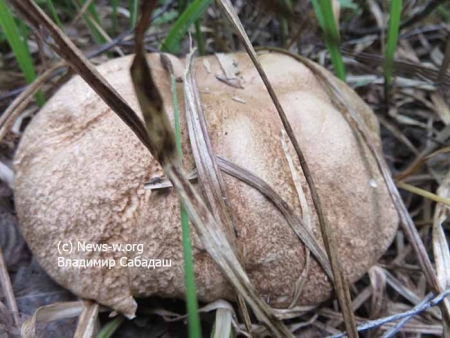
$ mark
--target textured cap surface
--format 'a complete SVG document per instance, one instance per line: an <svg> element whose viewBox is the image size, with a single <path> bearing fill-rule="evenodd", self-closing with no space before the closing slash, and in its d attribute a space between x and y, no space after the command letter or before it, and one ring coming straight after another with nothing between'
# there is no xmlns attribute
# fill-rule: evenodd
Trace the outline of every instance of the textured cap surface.
<svg viewBox="0 0 450 338"><path fill-rule="evenodd" d="M137 307L133 297L154 295L184 298L184 277L178 197L172 189L150 192L143 189L144 184L152 178L164 176L162 169L130 130L88 86L81 78L75 77L55 94L32 121L23 136L15 160L15 197L23 235L42 266L57 282L81 297L92 299L132 317ZM352 282L358 279L377 261L390 244L397 228L398 218L381 176L369 151L358 139L308 68L289 56L272 53L261 53L260 60L281 101L310 167L328 219L334 230L345 270ZM249 170L267 182L301 216L301 207L281 141L282 125L274 106L257 72L246 54L230 54L238 69L243 90L217 80L216 75L224 75L217 56L210 56L196 61L196 76L212 142L215 153ZM278 210L256 190L237 180L224 174L236 224L238 249L242 252L244 267L261 296L273 307L287 307L293 299L295 284L305 266L305 248ZM233 291L206 252L192 228L196 282L199 300L234 299ZM135 110L139 110L129 73L132 56L113 60L99 67L100 72ZM331 293L330 282L314 258L298 304L313 304L325 300ZM163 70L159 55L152 54L149 60L171 120L173 114L169 75ZM189 173L194 167L185 119L182 84L178 83L185 171ZM143 252L126 252L77 250L79 241L91 244L143 244ZM58 257L87 260L112 259L118 263L111 269L96 266L85 269L58 265ZM144 259L171 259L172 266L153 269L120 266L119 260L137 257ZM375 116L350 88L346 95L351 98L362 119L378 139L378 128ZM312 216L312 226L315 237L323 245L318 222L306 183L293 148L289 146ZM183 74L183 62L171 56L177 77ZM62 245L72 243L72 253L64 252Z"/></svg>

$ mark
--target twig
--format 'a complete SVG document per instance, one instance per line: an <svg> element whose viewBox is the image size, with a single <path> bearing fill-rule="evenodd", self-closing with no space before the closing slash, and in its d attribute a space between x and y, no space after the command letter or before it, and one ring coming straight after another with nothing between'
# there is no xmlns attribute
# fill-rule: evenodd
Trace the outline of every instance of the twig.
<svg viewBox="0 0 450 338"><path fill-rule="evenodd" d="M401 320L394 326L383 334L382 338L389 338L395 335L407 322L413 318L413 316L408 316L410 317L406 317ZM429 293L422 301L413 308L413 310L416 310L427 303L433 299L433 294Z"/></svg>
<svg viewBox="0 0 450 338"><path fill-rule="evenodd" d="M426 301L420 303L412 309L408 311L372 321L368 321L358 326L357 328L357 332L364 331L378 327L386 323L406 318L410 319L410 317L414 316L423 312L430 308L439 304L447 297L450 295L450 288L432 299L428 300L428 295L425 299ZM331 338L340 338L345 336L345 332L341 334L331 336Z"/></svg>
<svg viewBox="0 0 450 338"><path fill-rule="evenodd" d="M7 305L8 305L10 311L12 312L15 324L18 328L19 324L18 309L17 304L15 299L11 282L3 256L2 250L0 246L0 286L2 287L4 296L5 296Z"/></svg>

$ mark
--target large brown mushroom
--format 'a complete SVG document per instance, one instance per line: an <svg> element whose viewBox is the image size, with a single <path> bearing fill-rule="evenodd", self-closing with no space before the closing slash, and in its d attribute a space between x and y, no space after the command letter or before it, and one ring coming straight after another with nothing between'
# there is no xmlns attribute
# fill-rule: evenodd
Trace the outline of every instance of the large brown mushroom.
<svg viewBox="0 0 450 338"><path fill-rule="evenodd" d="M32 121L23 136L15 160L15 199L23 235L39 262L54 280L80 297L94 300L132 317L136 309L135 297L155 295L176 298L184 298L184 282L179 201L174 189L144 190L144 184L153 178L163 177L163 170L133 133L89 87L78 75L59 90ZM283 106L306 157L322 201L325 214L335 234L344 269L350 281L356 281L375 263L389 246L397 228L398 218L380 173L370 153L335 107L314 74L303 64L290 56L274 53L261 53L259 58ZM256 70L246 54L230 54L238 69L241 89L219 80L216 75L224 76L222 67L216 55L196 60L195 70L214 153L245 168L265 181L302 217L302 211L280 135L282 125L274 106ZM281 308L289 306L294 296L295 285L305 266L305 247L278 210L259 192L240 181L224 174L225 181L235 220L238 250L242 253L242 263L257 291L271 306ZM203 301L235 298L233 289L215 265L192 228L193 252L198 298ZM128 70L133 59L129 56L110 61L97 68L136 112L140 111ZM332 289L329 279L313 257L298 304L316 304L327 299ZM173 108L169 76L162 66L159 55L151 54L148 59L168 113L172 120ZM349 88L342 84L344 94L375 139L379 140L378 124L372 110ZM185 172L195 169L184 114L182 83L178 83ZM312 231L319 244L323 244L316 213L303 175L294 151L289 149L310 210ZM113 268L68 266L68 258L83 260L113 259L117 263ZM153 259L171 260L171 267L121 266L119 260L132 261L138 255L142 261ZM91 244L143 244L127 252L80 247L78 243ZM170 56L177 77L183 74L183 61Z"/></svg>

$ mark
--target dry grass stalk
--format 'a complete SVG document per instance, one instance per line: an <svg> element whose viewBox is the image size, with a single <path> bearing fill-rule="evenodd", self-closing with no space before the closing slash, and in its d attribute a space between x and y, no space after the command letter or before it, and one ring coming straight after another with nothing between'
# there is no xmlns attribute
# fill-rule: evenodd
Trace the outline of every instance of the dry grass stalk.
<svg viewBox="0 0 450 338"><path fill-rule="evenodd" d="M0 162L0 180L4 182L10 189L13 189L14 173L12 169L1 161Z"/></svg>
<svg viewBox="0 0 450 338"><path fill-rule="evenodd" d="M433 235L432 233L433 250L438 280L439 283L443 290L450 288L450 253L449 246L442 224L450 216L450 209L448 204L444 205L441 203L437 203L435 211L433 225ZM448 201L450 197L450 172L448 172L438 191L438 196ZM442 304L450 314L450 301L446 298ZM443 322L446 326L445 331L448 336L450 333L450 327L448 322Z"/></svg>
<svg viewBox="0 0 450 338"><path fill-rule="evenodd" d="M397 185L398 188L405 190L423 197L441 204L448 206L450 206L450 199L437 195L428 191L411 185L403 182L398 182Z"/></svg>
<svg viewBox="0 0 450 338"><path fill-rule="evenodd" d="M414 305L420 304L421 300L416 294L386 270L383 271L386 277L386 281L389 286L398 293ZM443 319L438 309L431 308L426 311L439 320Z"/></svg>
<svg viewBox="0 0 450 338"><path fill-rule="evenodd" d="M195 50L192 50L186 59L186 68L183 81L186 107L186 117L189 133L189 137L201 187L202 192L205 197L205 201L212 214L219 224L224 225L224 231L230 244L238 255L235 242L235 228L232 216L231 204L229 204L225 185L214 155L200 99L199 91L195 79L195 75L192 66Z"/></svg>
<svg viewBox="0 0 450 338"><path fill-rule="evenodd" d="M291 207L266 183L264 181L247 170L220 157L218 157L218 163L221 169L228 174L237 178L258 190L262 194L270 201L274 204L285 218L289 225L303 243L314 255L317 260L321 265L328 277L333 281L333 276L330 264L327 255L318 244L312 232L304 225L302 220L298 217L295 214Z"/></svg>
<svg viewBox="0 0 450 338"><path fill-rule="evenodd" d="M228 0L216 0L219 7L230 22L259 73L271 97L281 119L284 127L292 143L300 161L301 166L310 191L313 202L319 219L320 227L326 250L330 261L334 279L333 280L339 303L345 319L345 325L350 338L358 336L353 312L351 306L351 298L347 279L343 272L338 251L334 236L325 216L324 215L320 198L317 191L306 160L302 151L294 135L292 128L280 103L262 67L257 58L256 53L230 1Z"/></svg>
<svg viewBox="0 0 450 338"><path fill-rule="evenodd" d="M74 338L92 338L95 334L97 329L99 309L100 307L98 303L88 300L84 301L84 308L80 316L74 336Z"/></svg>
<svg viewBox="0 0 450 338"><path fill-rule="evenodd" d="M15 120L26 108L31 101L44 83L52 76L53 72L61 68L66 67L66 64L63 62L59 62L46 71L41 75L20 94L9 106L5 111L0 118L0 142L6 136Z"/></svg>
<svg viewBox="0 0 450 338"><path fill-rule="evenodd" d="M78 21L81 16L86 15L87 19L95 28L105 40L109 43L113 42L111 38L108 34L94 18L90 12L86 12L86 11L91 4L92 4L93 0L89 0L87 1L83 4L78 0L74 0L77 4L81 8L79 12L72 22L71 25L72 26ZM114 46L114 50L121 56L125 55L122 50L118 47Z"/></svg>
<svg viewBox="0 0 450 338"><path fill-rule="evenodd" d="M6 299L6 303L10 311L12 312L14 321L16 326L19 326L19 319L18 315L19 313L11 282L4 259L3 254L1 247L0 248L0 285L3 291L4 296Z"/></svg>
<svg viewBox="0 0 450 338"><path fill-rule="evenodd" d="M444 97L440 91L438 91L431 94L432 110L438 115L441 120L445 125L449 125L450 123L450 111L449 107L446 102Z"/></svg>
<svg viewBox="0 0 450 338"><path fill-rule="evenodd" d="M386 279L387 279L385 271L381 267L375 266L369 270L369 274L371 285L372 290L371 295L371 299L370 318L378 318L384 309L386 300L385 296L386 288Z"/></svg>
<svg viewBox="0 0 450 338"><path fill-rule="evenodd" d="M37 322L48 322L67 318L71 318L79 316L84 310L85 306L83 301L77 301L75 302L70 302L56 303L49 305L41 307L37 309L31 318L24 322L21 329L21 333L22 337L27 338L33 338L35 335L35 328Z"/></svg>
<svg viewBox="0 0 450 338"><path fill-rule="evenodd" d="M311 216L308 204L307 203L306 196L301 185L297 171L295 167L291 156L289 150L286 140L286 134L284 130L281 130L281 142L286 158L288 162L295 188L297 192L299 199L302 212L302 219L307 229L312 230L311 225ZM297 303L300 296L306 280L309 270L310 260L310 251L305 245L306 255L305 262L305 266L299 278L296 283L294 296L289 308L294 307Z"/></svg>
<svg viewBox="0 0 450 338"><path fill-rule="evenodd" d="M88 8L93 2L93 0L87 0L82 5L80 9L77 13L77 14L72 20L70 24L71 29L81 18L85 13ZM77 4L78 5L80 6L81 5L79 1L75 0Z"/></svg>
<svg viewBox="0 0 450 338"><path fill-rule="evenodd" d="M424 164L426 163L426 161L432 158L437 155L450 152L450 147L444 147L426 156L422 153L424 155L419 155L417 159L405 170L399 174L395 176L394 175L395 180L399 181L404 179L411 175L416 171Z"/></svg>
<svg viewBox="0 0 450 338"><path fill-rule="evenodd" d="M450 34L447 39L445 50L444 59L441 65L441 66L437 79L437 83L439 89L440 87L440 86L447 74L447 70L450 63Z"/></svg>
<svg viewBox="0 0 450 338"><path fill-rule="evenodd" d="M186 57L186 70L184 76L184 89L186 109L186 116L189 134L189 138L191 145L202 191L209 209L218 223L222 225L228 241L236 254L240 262L242 262L242 253L236 248L236 231L231 207L223 178L214 155L208 130L200 99L200 95L192 66L195 49ZM251 329L251 320L244 300L238 291L237 294L237 299L240 311L247 329L250 333Z"/></svg>
<svg viewBox="0 0 450 338"><path fill-rule="evenodd" d="M434 151L434 155L439 154L442 150L442 152L446 152L449 150L443 150L448 148L441 149L436 151L440 144L444 143L450 136L450 125L446 125L442 130L438 132L435 138L435 142L430 142L420 153L409 166L397 175L394 177L398 180L409 175L425 162L428 156L432 157Z"/></svg>
<svg viewBox="0 0 450 338"><path fill-rule="evenodd" d="M440 73L436 70L422 65L410 62L400 61L394 61L394 73L399 76L404 76L408 78L418 77L433 82L437 81ZM380 56L366 53L355 53L343 48L342 51L343 55L354 58L357 61L367 66L374 67L378 67L383 65L384 58ZM438 83L441 89L446 89L450 84L450 77L448 74L444 73L442 80Z"/></svg>
<svg viewBox="0 0 450 338"><path fill-rule="evenodd" d="M232 312L228 309L217 309L216 312L215 323L214 334L214 338L229 338L232 333L231 329L232 327Z"/></svg>
<svg viewBox="0 0 450 338"><path fill-rule="evenodd" d="M363 303L368 300L368 299L371 295L372 291L369 286L369 288L364 289L354 300L352 307L354 311L355 312L362 304ZM326 321L326 326L331 328L335 328L340 325L341 325L343 321L343 316L338 316L340 317L329 319L327 323Z"/></svg>
<svg viewBox="0 0 450 338"><path fill-rule="evenodd" d="M419 152L409 139L403 134L401 130L392 123L386 119L381 116L377 116L379 121L381 125L387 129L391 134L393 136L396 138L406 146L413 153L417 155L419 154Z"/></svg>

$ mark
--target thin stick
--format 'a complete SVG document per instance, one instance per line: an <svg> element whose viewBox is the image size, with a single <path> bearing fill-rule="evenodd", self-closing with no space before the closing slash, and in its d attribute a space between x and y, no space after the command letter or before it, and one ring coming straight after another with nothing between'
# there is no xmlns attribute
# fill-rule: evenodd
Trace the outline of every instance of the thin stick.
<svg viewBox="0 0 450 338"><path fill-rule="evenodd" d="M0 286L2 287L3 293L6 299L7 306L11 310L15 324L18 328L19 324L19 320L18 313L19 313L11 282L4 259L1 247L0 248Z"/></svg>
<svg viewBox="0 0 450 338"><path fill-rule="evenodd" d="M383 334L382 338L389 338L394 336L407 322L413 318L413 316L409 316L411 317L406 317L401 320L394 326ZM433 299L433 294L429 293L422 301L413 308L413 310L417 310Z"/></svg>
<svg viewBox="0 0 450 338"><path fill-rule="evenodd" d="M376 320L366 322L362 324L357 327L358 332L367 330L375 328L387 323L398 320L411 317L421 313L432 307L437 305L441 303L444 299L450 295L450 288L429 301L427 302L421 303L412 309L408 311L398 314ZM341 334L331 336L331 338L340 338L345 336L345 332Z"/></svg>

